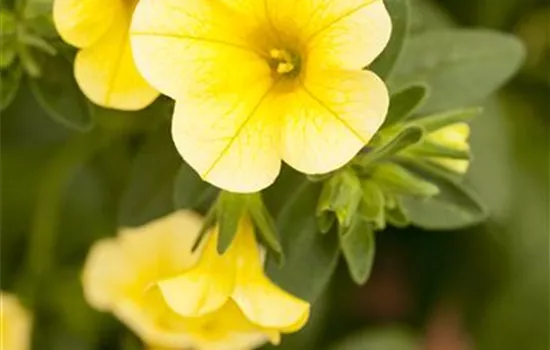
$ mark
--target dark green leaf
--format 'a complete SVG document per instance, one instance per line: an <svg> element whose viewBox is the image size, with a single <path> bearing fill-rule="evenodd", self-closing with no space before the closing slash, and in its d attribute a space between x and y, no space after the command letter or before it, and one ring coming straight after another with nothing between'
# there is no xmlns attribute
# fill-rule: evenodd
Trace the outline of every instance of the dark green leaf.
<svg viewBox="0 0 550 350"><path fill-rule="evenodd" d="M175 208L186 209L195 209L203 213L206 212L214 200L217 193L217 189L202 180L198 174L186 163L183 161L175 180L173 197Z"/></svg>
<svg viewBox="0 0 550 350"><path fill-rule="evenodd" d="M320 185L304 181L292 189L288 188L288 192L280 193L280 196L286 196L287 202L276 218L276 223L281 236L281 241L285 255L285 263L282 268L278 267L276 262L272 260L268 261L267 271L272 280L287 291L313 303L320 295L328 283L338 261L339 249L337 235L331 234L323 235L319 234L315 218L315 209L320 190Z"/></svg>
<svg viewBox="0 0 550 350"><path fill-rule="evenodd" d="M229 247L238 230L239 224L245 212L248 198L247 195L232 193L224 191L221 191L216 204L216 214L219 233L217 249L220 254L223 254Z"/></svg>
<svg viewBox="0 0 550 350"><path fill-rule="evenodd" d="M380 160L393 155L404 149L421 141L425 132L422 127L411 125L409 125L400 130L396 133L392 133L386 137L383 133L383 131L379 134L381 140L379 145L376 145L372 148L356 157L355 164L363 168L365 168Z"/></svg>
<svg viewBox="0 0 550 350"><path fill-rule="evenodd" d="M50 57L45 61L40 78L28 80L32 92L37 100L52 119L70 128L81 131L86 131L91 129L93 125L92 108L90 104L81 93L74 78L72 65L64 56L58 56L54 57Z"/></svg>
<svg viewBox="0 0 550 350"><path fill-rule="evenodd" d="M130 178L121 200L119 211L119 222L125 226L139 226L159 217L166 215L174 210L173 202L174 184L176 175L181 166L181 160L172 143L170 131L166 126L152 133L141 147L132 164Z"/></svg>
<svg viewBox="0 0 550 350"><path fill-rule="evenodd" d="M429 112L459 107L480 102L503 85L518 70L525 55L525 51L521 42L512 36L488 30L442 30L433 32L427 32L413 37L407 42L400 62L389 83L390 89L394 91L415 83L424 83L428 85L431 93L430 97L423 107L421 111Z"/></svg>
<svg viewBox="0 0 550 350"><path fill-rule="evenodd" d="M426 98L428 91L426 86L422 85L413 85L392 95L391 97L389 110L385 121L384 125L392 125L404 120L412 114L421 104Z"/></svg>
<svg viewBox="0 0 550 350"><path fill-rule="evenodd" d="M383 78L387 78L391 73L401 54L406 38L408 32L410 11L409 0L385 0L384 2L390 14L392 23L392 34L389 42L382 54L375 60L369 68Z"/></svg>
<svg viewBox="0 0 550 350"><path fill-rule="evenodd" d="M9 106L16 96L21 82L22 75L22 71L21 66L15 65L7 69L1 71L0 98L0 111L3 110Z"/></svg>
<svg viewBox="0 0 550 350"><path fill-rule="evenodd" d="M467 227L481 223L487 218L488 214L487 210L473 191L450 176L446 173L437 168L425 163L406 163L410 169L437 186L440 191L439 195L424 200L410 197L403 198L403 205L407 210L409 218L413 224L422 228L433 230L452 230Z"/></svg>
<svg viewBox="0 0 550 350"><path fill-rule="evenodd" d="M364 284L369 278L373 265L375 253L375 242L374 231L372 225L359 216L356 216L351 225L347 228L341 228L340 243L343 255L347 263L350 274L355 283L360 285Z"/></svg>

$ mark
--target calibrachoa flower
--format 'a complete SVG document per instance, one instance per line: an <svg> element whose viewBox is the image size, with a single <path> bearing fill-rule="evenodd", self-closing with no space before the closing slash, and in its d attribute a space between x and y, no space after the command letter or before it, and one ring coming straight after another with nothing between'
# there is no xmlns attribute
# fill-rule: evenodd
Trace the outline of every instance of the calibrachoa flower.
<svg viewBox="0 0 550 350"><path fill-rule="evenodd" d="M257 326L277 332L294 332L302 328L308 320L310 307L308 303L290 295L275 285L264 275L262 253L255 238L253 225L249 218L245 216L241 220L235 238L226 252L220 256L217 250L217 244L218 234L217 229L211 232L198 263L194 268L181 274L180 276L160 282L159 285L162 293L170 307L179 314L186 317L195 317L205 315L235 302L248 320Z"/></svg>
<svg viewBox="0 0 550 350"><path fill-rule="evenodd" d="M383 122L388 108L388 92L383 82L372 72L361 70L378 56L388 42L391 30L391 22L382 0L165 0L143 0L137 5L131 30L132 47L137 66L146 79L159 90L176 100L172 132L178 152L204 179L219 187L235 192L253 192L266 187L274 181L279 172L282 160L301 172L312 174L329 172L345 164L367 143Z"/></svg>
<svg viewBox="0 0 550 350"><path fill-rule="evenodd" d="M238 303L232 300L206 314L184 317L173 311L158 287L158 283L193 270L200 256L202 262L206 253L191 253L191 248L203 223L199 217L188 211L180 211L137 228L125 229L115 238L104 239L93 246L88 257L83 274L83 286L87 301L97 309L111 312L134 331L149 345L154 349L159 348L209 350L241 350L252 349L270 340L276 344L280 337L278 329L262 327L246 316L244 311ZM202 292L194 289L181 289L178 296L172 295L170 301L195 297ZM270 309L271 302L281 305L277 295L264 305L252 300L251 305L259 310ZM217 285L218 275L201 276L205 279L210 278L212 285ZM207 291L203 290L205 301L209 296Z"/></svg>
<svg viewBox="0 0 550 350"><path fill-rule="evenodd" d="M29 312L23 307L18 299L15 295L1 291L0 298L0 330L0 349L13 350L26 350L30 349L32 318Z"/></svg>
<svg viewBox="0 0 550 350"><path fill-rule="evenodd" d="M63 40L80 49L76 57L74 70L76 79L81 89L90 100L99 105L106 107L124 110L135 110L143 108L148 105L158 96L158 92L149 85L141 76L137 70L132 57L128 32L131 19L137 0L55 0L53 15L56 27Z"/></svg>
<svg viewBox="0 0 550 350"><path fill-rule="evenodd" d="M470 148L468 141L470 130L468 124L464 123L455 123L430 133L426 138L427 141L449 149L468 152ZM439 165L444 167L457 173L465 174L469 166L469 160L456 159L437 157L431 157L430 161L434 162Z"/></svg>

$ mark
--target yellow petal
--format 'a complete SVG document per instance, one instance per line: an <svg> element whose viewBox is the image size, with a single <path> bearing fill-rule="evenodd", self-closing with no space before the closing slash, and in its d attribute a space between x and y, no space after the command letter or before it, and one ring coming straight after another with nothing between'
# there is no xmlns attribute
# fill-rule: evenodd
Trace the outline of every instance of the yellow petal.
<svg viewBox="0 0 550 350"><path fill-rule="evenodd" d="M53 17L56 28L63 40L72 45L81 48L90 46L102 37L108 31L117 16L124 15L124 8L121 0L55 0L53 4Z"/></svg>
<svg viewBox="0 0 550 350"><path fill-rule="evenodd" d="M189 323L189 330L194 336L196 340L196 349L213 350L244 349L254 349L265 343L270 337L274 336L274 340L278 340L279 332L266 331L248 321L241 311L233 301L228 301L220 310L195 319Z"/></svg>
<svg viewBox="0 0 550 350"><path fill-rule="evenodd" d="M113 313L145 342L152 345L152 344L173 349L188 348L193 346L195 342L193 334L188 332L189 328L189 321L172 312L167 306L157 288L153 288L131 299L124 299L119 301L114 308Z"/></svg>
<svg viewBox="0 0 550 350"><path fill-rule="evenodd" d="M144 108L156 99L159 93L147 83L137 70L132 55L128 36L129 16L117 18L104 36L91 46L80 51L77 55L75 62L75 76L78 84L85 95L93 102L101 106L123 110L138 110Z"/></svg>
<svg viewBox="0 0 550 350"><path fill-rule="evenodd" d="M138 228L123 229L118 238L110 238L101 240L94 244L89 253L83 270L82 279L84 293L87 301L97 309L105 311L111 310L120 300L139 296L146 288L162 278L169 278L195 264L198 254L191 254L191 248L202 224L198 216L188 211L179 211Z"/></svg>
<svg viewBox="0 0 550 350"><path fill-rule="evenodd" d="M267 15L274 27L279 31L286 33L294 33L307 55L307 62L308 70L331 69L360 69L371 63L383 50L390 38L392 25L391 20L382 0L349 0L345 1L323 0L280 0L266 2Z"/></svg>
<svg viewBox="0 0 550 350"><path fill-rule="evenodd" d="M220 256L217 251L217 234L214 230L208 237L198 264L193 268L176 277L158 282L158 285L165 300L171 309L180 315L186 317L197 317L219 309L227 302L234 287L235 273L235 265L233 259L229 259L225 256Z"/></svg>
<svg viewBox="0 0 550 350"><path fill-rule="evenodd" d="M185 99L177 100L172 127L172 133L175 144L180 154L199 174L202 178L218 187L234 192L256 192L270 185L276 178L280 170L279 138L280 134L278 120L279 116L271 108L270 86L265 82L260 82L247 88L235 89L230 95L224 91L219 94Z"/></svg>
<svg viewBox="0 0 550 350"><path fill-rule="evenodd" d="M232 297L249 321L265 328L279 330L283 332L294 332L303 327L308 320L310 307L308 303L285 292L264 276L262 259L258 245L255 238L252 224L248 218L244 218L241 222L238 233L230 248L237 258L238 263L237 279Z"/></svg>
<svg viewBox="0 0 550 350"><path fill-rule="evenodd" d="M141 0L134 13L131 31L132 44L135 59L140 70L150 83L165 94L178 100L190 92L205 91L221 95L229 93L235 94L239 87L247 87L257 79L270 73L267 64L258 57L249 44L249 20L240 17L228 6L221 1L180 0Z"/></svg>
<svg viewBox="0 0 550 350"><path fill-rule="evenodd" d="M307 77L301 89L281 97L278 104L285 110L278 111L284 119L284 125L282 145L283 160L299 171L310 174L326 173L345 165L368 142L384 121L389 103L388 92L383 82L372 72L364 71L328 71L321 74Z"/></svg>
<svg viewBox="0 0 550 350"><path fill-rule="evenodd" d="M31 338L32 317L28 310L23 306L15 295L1 291L0 298L0 331L0 349L13 350L30 350Z"/></svg>

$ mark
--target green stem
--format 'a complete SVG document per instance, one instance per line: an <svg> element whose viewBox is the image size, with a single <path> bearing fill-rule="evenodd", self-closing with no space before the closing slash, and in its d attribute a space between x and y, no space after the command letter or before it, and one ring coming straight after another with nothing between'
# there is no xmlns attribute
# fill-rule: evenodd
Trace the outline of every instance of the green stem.
<svg viewBox="0 0 550 350"><path fill-rule="evenodd" d="M40 185L30 235L30 239L27 260L27 281L31 283L32 293L34 300L41 289L46 278L53 265L56 240L56 234L58 230L58 225L64 189L71 178L80 167L101 147L105 145L105 140L98 141L98 136L95 132L88 134L79 134L68 140L66 144L53 159L48 167Z"/></svg>

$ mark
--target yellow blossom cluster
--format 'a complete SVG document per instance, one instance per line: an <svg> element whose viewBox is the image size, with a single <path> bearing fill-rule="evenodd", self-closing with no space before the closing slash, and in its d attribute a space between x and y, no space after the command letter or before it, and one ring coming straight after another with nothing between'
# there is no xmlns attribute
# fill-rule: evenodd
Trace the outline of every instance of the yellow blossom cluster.
<svg viewBox="0 0 550 350"><path fill-rule="evenodd" d="M262 253L256 241L251 223L245 216L241 221L236 237L226 252L222 256L216 251L218 231L213 229L197 252L192 253L191 248L202 225L202 218L188 211L179 211L137 228L123 229L116 238L108 238L98 242L92 247L85 266L82 279L86 298L91 305L100 310L111 312L135 332L149 345L174 349L219 350L233 350L252 349L266 342L279 343L281 334L297 331L305 325L309 316L309 304L281 290L264 275Z"/></svg>
<svg viewBox="0 0 550 350"><path fill-rule="evenodd" d="M172 126L173 139L180 154L205 180L221 188L235 192L256 192L268 186L277 178L282 160L299 171L309 174L327 173L345 165L372 137L384 121L389 103L388 93L384 83L373 73L365 69L382 51L390 38L391 20L382 0L142 0L137 3L133 0L55 0L55 19L59 32L66 41L82 49L76 58L75 73L82 90L95 102L108 107L129 109L143 107L157 95L148 84L177 101Z"/></svg>

